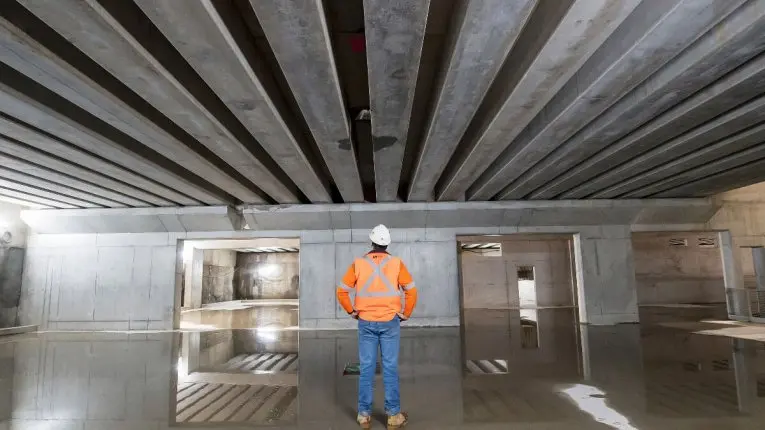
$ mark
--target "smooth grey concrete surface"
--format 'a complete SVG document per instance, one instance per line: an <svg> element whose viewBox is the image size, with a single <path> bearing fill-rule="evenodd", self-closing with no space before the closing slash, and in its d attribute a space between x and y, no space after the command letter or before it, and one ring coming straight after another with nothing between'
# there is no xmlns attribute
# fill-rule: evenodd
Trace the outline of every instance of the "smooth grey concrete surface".
<svg viewBox="0 0 765 430"><path fill-rule="evenodd" d="M175 287L177 278L183 275L176 270L176 241L168 242L166 235L163 241L153 237L132 237L132 242L124 237L109 238L92 236L80 240L64 240L55 246L35 246L33 239L28 247L18 321L23 325L36 324L45 329L62 330L127 330L172 329L174 324L175 300Z"/></svg>
<svg viewBox="0 0 765 430"><path fill-rule="evenodd" d="M737 246L735 240L730 231L723 231L718 234L720 250L723 267L723 273L726 292L726 299L728 312L729 316L747 317L750 315L748 299L741 293L745 287L740 259L736 255Z"/></svg>
<svg viewBox="0 0 765 430"><path fill-rule="evenodd" d="M553 31L535 55L529 55L526 51L535 48L534 44L539 43L540 35L529 40L521 39L518 47L519 53L511 55L503 69L508 68L507 75L500 74L498 88L493 88L488 97L497 100L491 110L478 118L481 122L473 136L469 130L465 137L469 142L469 147L457 155L457 160L449 164L438 185L437 192L438 200L458 200L464 196L472 178L478 175L482 167L490 164L522 131L555 95L633 10L639 4L640 0L612 1L575 0L577 1L540 2L536 15L542 15L538 21L532 20L527 24L538 32L545 31L546 20L555 20L562 9L564 14ZM521 76L518 61L530 62Z"/></svg>
<svg viewBox="0 0 765 430"><path fill-rule="evenodd" d="M43 234L72 233L141 233L164 232L209 231L230 231L242 229L241 217L233 208L222 206L210 206L208 207L182 208L143 208L127 209L127 213L120 209L72 210L64 212L42 211L24 211L21 216L25 223L31 227L33 231Z"/></svg>
<svg viewBox="0 0 765 430"><path fill-rule="evenodd" d="M198 142L222 160L242 178L246 178L244 182L225 175L227 181L216 181L217 186L245 202L264 202L264 197L258 188L279 202L291 203L297 201L297 197L284 186L241 139L237 139L220 117L230 112L213 112L214 106L184 86L183 82L167 68L166 62L173 60L167 50L162 48L164 40L158 39L152 41L155 45L147 48L141 45L140 37L151 37L146 28L136 21L137 16L127 4L115 4L104 6L65 1L61 2L21 2L24 6L45 21L51 20L52 27L121 81L129 88L167 116ZM165 147L154 149L181 164L183 155L205 161L205 157L185 149L175 149L167 147L173 142L164 137ZM220 172L212 171L206 174L198 172L211 179ZM99 35L98 44L92 37L93 33ZM191 172L202 168L192 167ZM133 27L136 22L140 28ZM109 49L103 49L105 43ZM197 87L201 91L207 88Z"/></svg>
<svg viewBox="0 0 765 430"><path fill-rule="evenodd" d="M736 149L744 149L749 145L760 143L762 129L745 130L760 120L761 113L765 106L765 97L758 97L705 124L666 142L659 146L638 156L581 186L576 188L569 193L573 196L589 196L601 198L608 198L633 189L623 185L610 188L614 183L627 182L631 185L633 180L641 178L633 178L646 170L646 166L650 166L656 160L659 164L672 162L674 158L680 157L694 151L701 151L696 156L702 158L708 150L719 149L710 146L730 133L737 133L744 130L741 134L734 134L727 143L732 151ZM671 169L674 165L670 164L665 168ZM626 181L621 178L632 178Z"/></svg>
<svg viewBox="0 0 765 430"><path fill-rule="evenodd" d="M354 323L336 301L334 294L329 294L330 288L325 286L337 286L355 258L359 258L370 250L369 238L361 235L350 235L345 240L329 238L326 242L310 243L302 240L300 252L300 328L314 328L325 329L348 328ZM412 274L418 287L418 309L410 321L414 325L453 326L459 324L459 294L457 258L457 249L454 236L450 240L406 239L394 240L389 249L390 253L403 259Z"/></svg>
<svg viewBox="0 0 765 430"><path fill-rule="evenodd" d="M763 364L762 343L693 333L690 329L666 328L664 323L689 323L718 315L713 308L701 312L641 310L641 315L653 324L576 328L576 314L570 310L541 310L533 324L522 325L519 313L504 311L479 311L468 315L462 329L420 329L403 326L399 369L402 406L409 414L411 427L449 429L663 429L733 428L746 430L761 428L763 400L757 396L757 371ZM355 428L357 377L342 376L342 368L359 357L355 330L330 332L277 330L270 334L256 328L247 330L219 330L203 332L132 334L76 333L45 333L0 344L1 421L12 429L162 430L184 426L213 430L250 428L261 425L290 429ZM273 368L269 385L247 377L247 369L268 361ZM378 380L374 399L375 427L383 427L382 387ZM199 382L201 376L224 384Z"/></svg>
<svg viewBox="0 0 765 430"><path fill-rule="evenodd" d="M658 1L649 0L641 2L635 11L581 68L567 86L563 87L542 116L537 117L507 150L488 168L468 191L468 198L472 200L486 200L499 193L501 199L512 199L512 195L505 195L502 189L515 180L612 105L688 46L698 37L741 5L744 1L735 1L718 4L714 0L704 1L689 0L673 1Z"/></svg>
<svg viewBox="0 0 765 430"><path fill-rule="evenodd" d="M110 207L118 207L125 203L122 199L128 197L159 206L172 205L198 205L200 201L163 187L150 180L120 166L106 161L83 150L47 136L5 118L0 118L4 134L10 139L0 139L0 150L6 155L42 166L71 178L67 180L56 178L56 183L72 187L76 184L76 189L98 196L111 199ZM41 179L46 180L55 179L41 174ZM41 187L45 189L52 189L49 187Z"/></svg>
<svg viewBox="0 0 765 430"><path fill-rule="evenodd" d="M632 155L626 148L635 148L638 152L642 152L679 135L723 113L750 98L752 93L756 93L763 89L761 85L765 62L765 56L758 56L718 81L657 116L651 121L623 137L541 189L532 195L537 198L551 198L555 196L573 196L565 191L575 187L571 185L574 178L578 178L583 183L611 167L628 161Z"/></svg>
<svg viewBox="0 0 765 430"><path fill-rule="evenodd" d="M4 107L4 111L49 134L54 135L84 150L123 167L128 170L139 171L145 176L155 182L171 185L188 195L192 196L205 203L220 201L220 199L212 196L204 190L200 190L177 176L163 169L152 161L131 151L109 138L95 131L82 128L80 123L65 115L74 111L59 112L43 105L38 101L25 96L2 84L0 88L0 101Z"/></svg>
<svg viewBox="0 0 765 430"><path fill-rule="evenodd" d="M725 302L724 279L717 234L712 232L655 232L633 233L632 241L639 305L706 304L717 304Z"/></svg>
<svg viewBox="0 0 765 430"><path fill-rule="evenodd" d="M659 113L682 101L716 80L727 80L727 74L759 53L755 47L763 42L753 42L762 39L765 32L764 8L756 2L749 2L731 14L729 18L723 21L697 40L687 49L617 102L603 114L566 142L542 162L524 174L513 187L505 192L507 197L524 196L536 189L530 196L536 200L556 197L555 184L566 184L571 187L573 172L568 170L591 157L602 158L603 149L608 148L608 152L614 152L609 146L636 127L655 117ZM575 180L580 184L591 177L579 174ZM615 155L621 160L629 159L623 147L622 152ZM541 189L536 190L553 176L559 177ZM640 152L639 146L633 149Z"/></svg>
<svg viewBox="0 0 765 430"><path fill-rule="evenodd" d="M756 286L758 291L765 291L765 247L752 247L752 258L754 267L756 282Z"/></svg>
<svg viewBox="0 0 765 430"><path fill-rule="evenodd" d="M761 126L758 107L744 105L765 93L765 7L761 0L489 0L392 1L292 0L278 2L197 0L178 13L167 0L126 2L9 0L0 12L0 152L3 195L50 208L127 207L328 203L600 199L704 197L764 180L759 163L765 154L750 127Z"/></svg>
<svg viewBox="0 0 765 430"><path fill-rule="evenodd" d="M621 323L635 323L639 321L636 283L630 229L616 226L598 234L580 233L574 236L574 252L576 268L579 317L581 322L596 325L609 325Z"/></svg>
<svg viewBox="0 0 765 430"><path fill-rule="evenodd" d="M291 88L304 117L334 178L335 183L346 202L364 201L357 164L357 157L353 148L351 128L342 95L328 28L322 4L307 0L288 0L280 2L249 1L275 54L287 81Z"/></svg>
<svg viewBox="0 0 765 430"><path fill-rule="evenodd" d="M91 80L67 63L56 58L55 54L47 50L6 21L1 21L5 45L3 61L63 97L136 140L193 172L205 177L222 189L226 189L242 198L249 195L246 188L218 169L203 155L190 150L180 141L147 118L137 109L122 101L119 97ZM148 101L157 103L157 107L167 114L192 116L177 105L161 105L167 100L157 99L162 93L158 91L162 86L160 79L166 75L162 70L153 70L142 75L143 65L140 56L132 55L126 46L130 41L126 39L121 46L114 37L104 34L102 39L112 41L112 51L100 53L88 49L87 43L78 45L83 51L117 77L125 79L129 76L150 88L150 92L144 96ZM57 22L64 26L70 25L66 19L79 19L78 31L92 31L93 27L86 24L85 11L82 5L56 3L45 6L46 12L36 11L44 17L59 14L55 9L59 4L70 12L60 15ZM56 28L72 40L82 36L75 33L69 33L58 27ZM191 130L194 123L180 123ZM27 8L34 11L35 5L26 4ZM140 88L132 87L140 94ZM100 29L109 28L101 25Z"/></svg>
<svg viewBox="0 0 765 430"><path fill-rule="evenodd" d="M636 188L642 194L647 193L651 194L659 190L670 188L674 184L679 184L683 178L693 179L691 174L706 173L713 173L746 164L749 160L761 158L765 149L760 143L765 139L765 126L760 125L750 128L718 142L704 147L696 152L692 152L675 159L660 167L643 172L597 193L597 196L620 195L634 196ZM677 151L677 155L688 150Z"/></svg>
<svg viewBox="0 0 765 430"><path fill-rule="evenodd" d="M447 61L444 62L446 70L436 90L438 94L421 148L416 160L410 186L407 192L407 201L433 201L433 191L437 180L467 128L506 57L514 45L536 4L537 0L490 0L482 1L468 0L463 2L458 2L453 33L449 37Z"/></svg>
<svg viewBox="0 0 765 430"><path fill-rule="evenodd" d="M299 140L304 138L290 129L277 108L278 100L273 100L275 90L257 52L252 45L236 41L242 39L243 23L236 25L233 19L224 19L225 13L232 14L229 10L218 11L226 5L216 5L211 2L192 2L179 10L172 1L149 0L136 2L142 10L173 44L225 104L298 186L310 201L317 203L331 202L329 192L304 154Z"/></svg>
<svg viewBox="0 0 765 430"><path fill-rule="evenodd" d="M395 202L398 197L398 189L415 90L430 4L431 0L364 0L364 7L370 99L376 195L377 202Z"/></svg>
<svg viewBox="0 0 765 430"><path fill-rule="evenodd" d="M677 199L673 200L512 202L468 203L434 203L272 206L243 207L238 210L228 207L103 209L92 210L25 211L21 217L39 234L91 233L204 232L244 230L245 237L248 229L255 231L293 231L310 230L357 230L370 229L379 224L385 224L393 228L423 228L432 230L457 228L469 234L471 229L481 229L488 234L492 232L512 233L524 228L559 227L564 230L569 226L630 225L654 226L661 229L660 225L702 224L708 221L720 206L707 199Z"/></svg>

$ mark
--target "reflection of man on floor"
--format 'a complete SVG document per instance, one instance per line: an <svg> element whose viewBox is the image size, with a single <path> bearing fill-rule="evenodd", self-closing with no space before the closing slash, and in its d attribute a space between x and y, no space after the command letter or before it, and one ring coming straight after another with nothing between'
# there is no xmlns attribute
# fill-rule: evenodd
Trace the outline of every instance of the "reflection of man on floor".
<svg viewBox="0 0 765 430"><path fill-rule="evenodd" d="M371 411L378 347L382 356L382 367L385 392L385 410L388 417L388 428L398 428L406 425L407 415L401 412L399 388L398 363L400 342L400 322L409 319L417 301L417 292L411 276L403 262L397 257L388 254L387 248L391 241L390 233L384 225L378 225L370 234L373 249L363 257L355 260L346 273L337 291L337 298L342 307L354 318L358 319L360 371L358 401L358 421L362 428L369 428L371 424ZM355 292L355 299L352 306L350 295L351 291Z"/></svg>

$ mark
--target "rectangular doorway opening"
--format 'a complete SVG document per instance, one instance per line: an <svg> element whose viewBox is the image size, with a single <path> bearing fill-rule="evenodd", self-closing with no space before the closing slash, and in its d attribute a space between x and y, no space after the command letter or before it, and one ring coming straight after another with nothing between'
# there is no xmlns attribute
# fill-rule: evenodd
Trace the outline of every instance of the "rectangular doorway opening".
<svg viewBox="0 0 765 430"><path fill-rule="evenodd" d="M561 349L577 354L577 319L575 269L573 258L573 235L545 234L524 235L518 234L499 236L458 236L462 337L466 378L479 375L480 363L502 363L505 370L482 373L494 375L513 373L512 366L521 366L525 371L556 372L562 369L576 374L578 363L559 360Z"/></svg>
<svg viewBox="0 0 765 430"><path fill-rule="evenodd" d="M299 239L273 239L260 238L243 240L189 240L183 242L183 274L180 287L180 329L296 329L298 325L299 267Z"/></svg>
<svg viewBox="0 0 765 430"><path fill-rule="evenodd" d="M197 427L201 425L270 425L287 425L296 423L298 402L299 332L299 239L275 239L260 238L236 240L189 240L182 242L183 262L176 292L181 307L179 311L180 341L175 347L177 378L171 385L172 425L176 427Z"/></svg>

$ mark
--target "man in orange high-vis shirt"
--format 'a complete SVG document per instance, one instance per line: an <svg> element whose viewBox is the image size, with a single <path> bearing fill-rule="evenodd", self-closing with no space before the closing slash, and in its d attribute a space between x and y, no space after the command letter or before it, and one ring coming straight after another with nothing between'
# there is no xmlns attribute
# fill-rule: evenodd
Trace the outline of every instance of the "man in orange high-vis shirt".
<svg viewBox="0 0 765 430"><path fill-rule="evenodd" d="M410 318L417 301L417 291L411 276L403 262L397 257L388 254L387 248L391 241L390 233L384 225L378 225L370 234L373 249L363 257L355 260L346 273L337 291L338 301L348 314L358 320L360 373L358 399L358 422L362 428L369 428L371 424L371 411L376 364L379 347L382 358L382 367L385 392L385 410L388 417L388 429L402 428L407 422L407 415L401 412L399 388L398 363L400 343L400 322ZM355 292L355 299L352 305L350 292Z"/></svg>

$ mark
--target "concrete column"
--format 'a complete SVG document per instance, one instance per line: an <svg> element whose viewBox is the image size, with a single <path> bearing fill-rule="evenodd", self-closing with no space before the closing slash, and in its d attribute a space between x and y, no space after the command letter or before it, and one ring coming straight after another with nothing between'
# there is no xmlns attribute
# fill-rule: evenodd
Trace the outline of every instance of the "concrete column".
<svg viewBox="0 0 765 430"><path fill-rule="evenodd" d="M191 261L187 263L185 278L184 307L193 309L201 307L202 303L202 288L203 280L204 254L203 250L194 248L192 254Z"/></svg>
<svg viewBox="0 0 765 430"><path fill-rule="evenodd" d="M758 291L765 291L765 247L753 247L752 250L752 254L754 266L757 288Z"/></svg>
<svg viewBox="0 0 765 430"><path fill-rule="evenodd" d="M574 235L574 248L577 282L577 292L580 321L582 323L598 325L608 325L622 323L635 323L639 321L633 257L630 232L627 226L601 227Z"/></svg>
<svg viewBox="0 0 765 430"><path fill-rule="evenodd" d="M724 282L726 293L726 299L729 316L736 316L749 319L749 311L744 289L743 278L740 262L736 255L737 250L734 244L733 238L730 232L726 230L718 233L718 241L720 249L722 262Z"/></svg>

